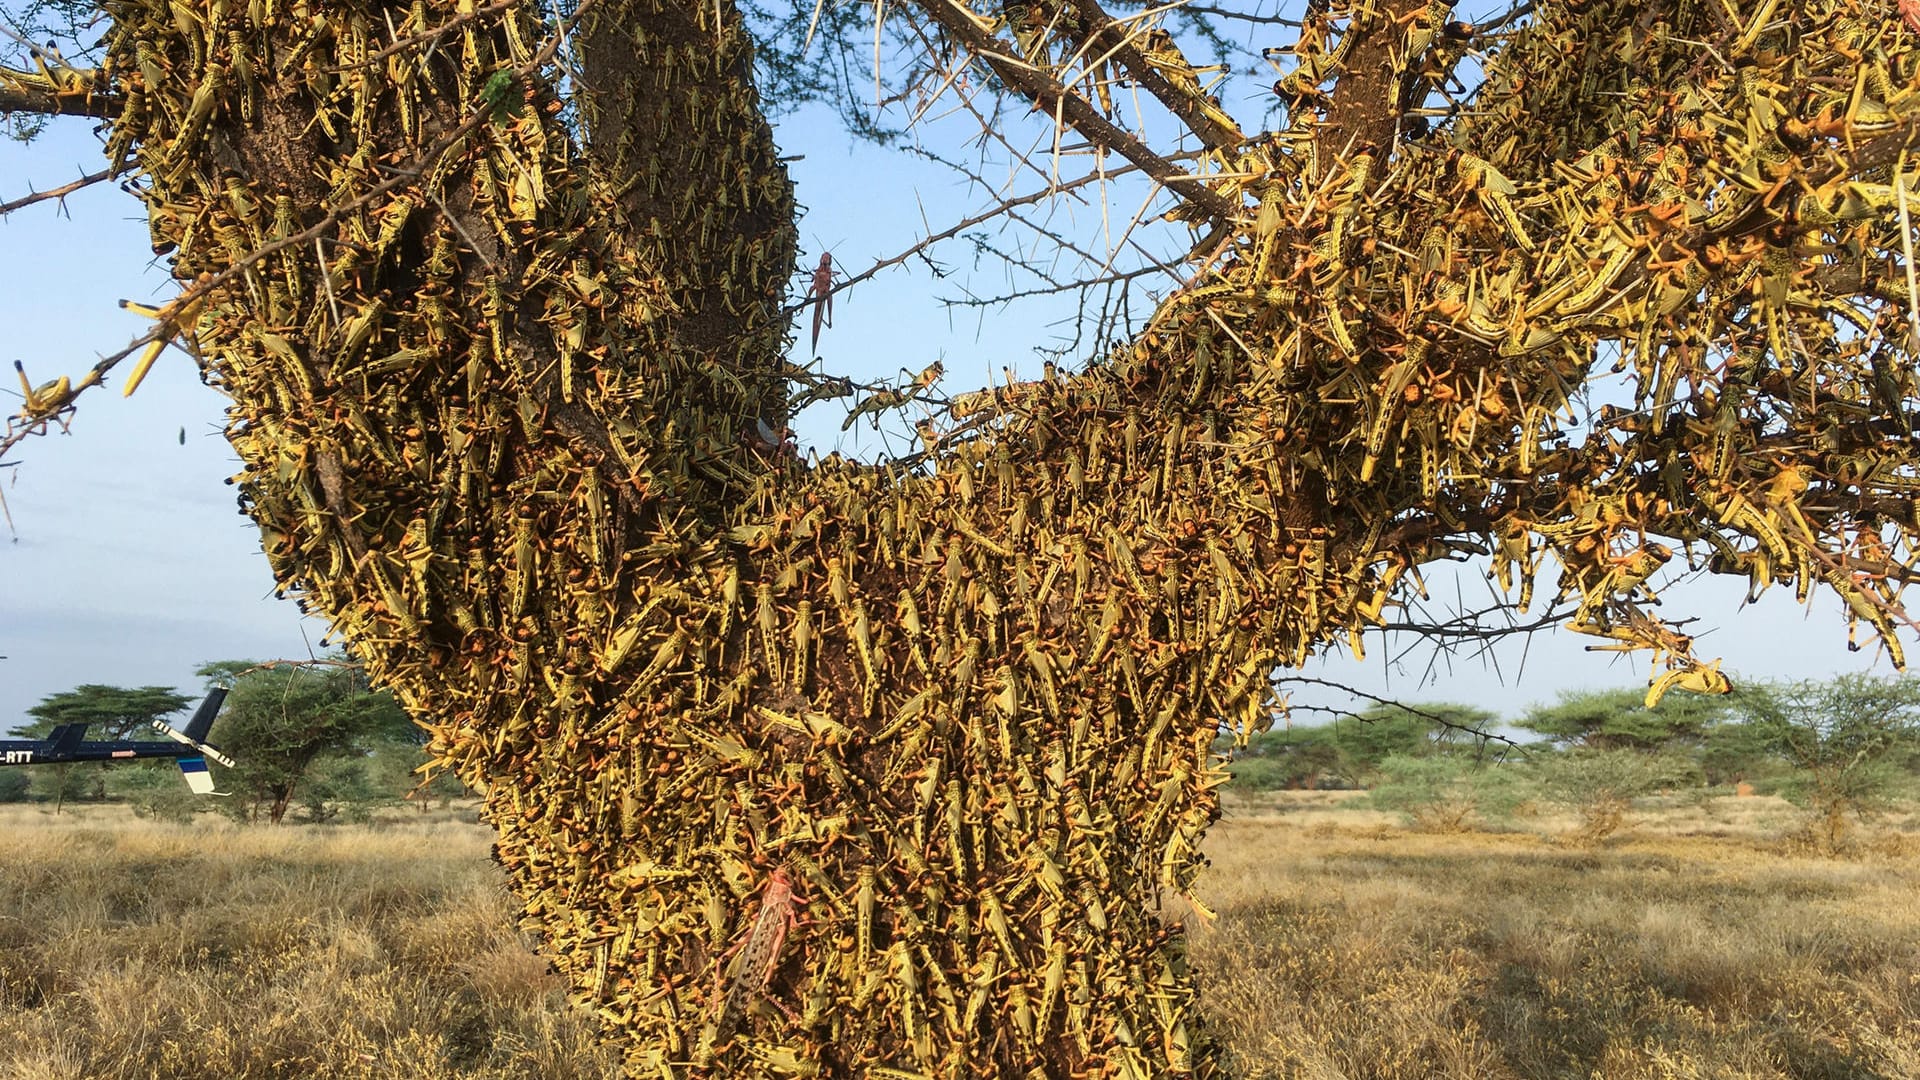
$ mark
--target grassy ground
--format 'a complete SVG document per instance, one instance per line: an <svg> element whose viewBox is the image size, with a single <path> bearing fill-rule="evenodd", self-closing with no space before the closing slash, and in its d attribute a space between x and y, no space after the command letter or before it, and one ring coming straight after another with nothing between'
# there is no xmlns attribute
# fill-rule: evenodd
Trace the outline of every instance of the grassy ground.
<svg viewBox="0 0 1920 1080"><path fill-rule="evenodd" d="M1408 832L1390 815L1332 808L1339 796L1311 794L1235 803L1210 839L1214 866L1200 892L1220 918L1195 938L1220 1033L1242 1078L1469 1078L1905 1080L1920 1077L1920 870L1907 820L1894 821L1846 861L1807 855L1792 838L1799 812L1777 799L1729 799L1635 815L1623 836L1594 849L1560 841L1578 825L1572 818L1531 820L1521 832L1435 836Z"/></svg>
<svg viewBox="0 0 1920 1080"><path fill-rule="evenodd" d="M488 860L490 834L471 820L360 827L237 827L207 816L192 828L136 822L121 808L99 808L78 819L13 809L0 820L0 1080L136 1080L184 1078L424 1078L568 1080L609 1075L611 1057L595 1047L590 1024L567 1009L556 981L520 941L498 869Z"/></svg>
<svg viewBox="0 0 1920 1080"><path fill-rule="evenodd" d="M1795 811L1774 799L1731 799L1637 815L1624 835L1597 849L1574 848L1555 838L1574 822L1543 817L1503 834L1423 835L1324 792L1235 802L1209 844L1215 863L1200 891L1219 919L1196 932L1193 952L1238 1076L1254 1078L1795 1078L1801 1080L1920 1078L1920 828L1908 820L1846 860L1809 856L1787 841ZM512 927L512 908L487 857L488 832L468 820L406 821L375 827L240 829L209 819L190 829L142 823L111 807L58 819L24 808L0 816L0 1080L101 1080L204 1077L584 1078L609 1076L609 1061Z"/></svg>

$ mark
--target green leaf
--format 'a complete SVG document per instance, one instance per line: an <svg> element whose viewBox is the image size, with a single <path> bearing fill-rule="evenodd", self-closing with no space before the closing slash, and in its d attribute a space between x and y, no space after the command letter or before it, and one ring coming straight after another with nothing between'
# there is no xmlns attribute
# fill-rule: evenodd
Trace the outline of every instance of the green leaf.
<svg viewBox="0 0 1920 1080"><path fill-rule="evenodd" d="M523 96L515 92L517 80L512 70L502 70L494 73L483 86L479 95L483 104L491 109L493 123L500 124L519 114L525 106Z"/></svg>

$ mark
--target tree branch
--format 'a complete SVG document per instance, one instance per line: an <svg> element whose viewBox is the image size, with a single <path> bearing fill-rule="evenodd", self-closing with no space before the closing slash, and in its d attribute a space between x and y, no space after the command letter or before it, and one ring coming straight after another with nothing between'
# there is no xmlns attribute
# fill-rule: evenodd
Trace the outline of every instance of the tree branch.
<svg viewBox="0 0 1920 1080"><path fill-rule="evenodd" d="M26 88L15 84L24 73L0 67L0 114L19 113L53 116L76 116L107 119L117 116L125 104L121 96L96 94L80 95L56 95Z"/></svg>
<svg viewBox="0 0 1920 1080"><path fill-rule="evenodd" d="M1524 751L1525 747L1511 738L1458 723L1436 713L1393 699L1374 694L1337 681L1305 676L1284 676L1274 680L1274 684L1297 684L1317 686L1342 691L1375 704L1395 708L1448 730L1472 736L1485 741L1499 742L1515 749ZM1356 717L1361 722L1373 722Z"/></svg>
<svg viewBox="0 0 1920 1080"><path fill-rule="evenodd" d="M1098 50L1109 56L1137 82L1179 119L1210 149L1223 150L1238 147L1246 138L1224 113L1211 114L1203 104L1197 82L1190 88L1178 86L1133 43L1139 32L1127 30L1095 0L1066 0L1092 29L1081 44L1089 51ZM1169 35L1156 50L1170 54L1170 62L1192 68Z"/></svg>
<svg viewBox="0 0 1920 1080"><path fill-rule="evenodd" d="M1385 7L1361 9L1349 22L1344 33L1350 40L1342 43L1343 60L1333 88L1325 122L1320 127L1315 139L1323 162L1336 160L1351 147L1355 150L1390 147L1403 113L1400 88L1404 57L1396 64L1396 53L1405 36L1400 27L1409 16L1427 6L1425 0L1396 0Z"/></svg>
<svg viewBox="0 0 1920 1080"><path fill-rule="evenodd" d="M1302 25L1301 20L1285 18L1278 15L1267 16L1245 11L1231 10L1210 5L1186 4L1177 9L1182 15L1215 17L1263 25L1276 25L1296 28Z"/></svg>
<svg viewBox="0 0 1920 1080"><path fill-rule="evenodd" d="M931 234L896 254L879 260L862 272L844 278L823 295L836 295L892 266L899 265L929 249L936 244L951 238L968 229L1026 205L1042 202L1093 183L1102 183L1115 177L1139 171L1137 166L1126 166L1122 168L1093 173L1018 196L1004 199L989 209L968 217L939 232ZM810 293L806 298L787 307L784 313L789 318L795 313L820 302L820 297Z"/></svg>
<svg viewBox="0 0 1920 1080"><path fill-rule="evenodd" d="M111 170L102 170L79 178L71 182L45 191L35 192L0 204L0 216L4 216L18 210L43 201L60 200L71 194L110 177Z"/></svg>
<svg viewBox="0 0 1920 1080"><path fill-rule="evenodd" d="M418 182L445 154L490 120L491 108L484 105L467 114L455 127L406 166L391 168L387 177L356 198L331 207L314 225L291 235L259 245L218 273L204 276L182 290L169 304L179 311L281 251L316 240L336 228L347 215L385 195ZM60 406L71 406L81 393L103 384L105 375L143 346L173 339L179 330L164 319L147 332L110 355L104 356L73 384ZM546 64L579 19L593 7L595 0L583 0L573 15L526 63L509 71L516 79L528 78ZM0 459L35 429L30 423L0 438Z"/></svg>
<svg viewBox="0 0 1920 1080"><path fill-rule="evenodd" d="M940 302L947 307L986 307L1006 304L1016 300L1037 296L1052 295L1108 284L1127 282L1162 272L1163 266L1151 265L1130 271L1118 272L1092 278L1080 278L1065 282L1059 282L989 297L968 296L956 299L944 299Z"/></svg>
<svg viewBox="0 0 1920 1080"><path fill-rule="evenodd" d="M1091 141L1114 150L1171 191L1205 211L1212 219L1225 220L1240 214L1242 205L1217 193L1204 179L1185 173L1134 136L1105 118L1088 101L1064 87L1051 73L1038 69L1010 52L1000 40L980 26L975 15L955 0L932 0L923 7L928 15L1006 84L1050 112L1057 110L1063 121Z"/></svg>

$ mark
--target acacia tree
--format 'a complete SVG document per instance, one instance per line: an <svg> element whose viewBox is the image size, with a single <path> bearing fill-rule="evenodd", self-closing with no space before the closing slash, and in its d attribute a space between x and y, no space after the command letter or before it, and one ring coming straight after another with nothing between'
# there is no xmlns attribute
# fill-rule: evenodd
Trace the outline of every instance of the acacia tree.
<svg viewBox="0 0 1920 1080"><path fill-rule="evenodd" d="M246 465L241 490L280 582L329 619L467 781L485 785L503 862L556 963L643 1075L1158 1075L1217 1072L1162 890L1188 890L1224 774L1209 754L1216 731L1264 719L1273 674L1381 619L1429 562L1481 543L1524 605L1538 561L1554 556L1576 628L1655 656L1653 695L1728 684L1644 604L1678 550L1709 569L1836 592L1898 659L1899 591L1912 558L1915 292L1907 220L1916 38L1886 4L1541 0L1483 27L1452 21L1445 0L1308 8L1279 63L1271 125L1249 131L1219 105L1179 43L1282 20L1217 6L1103 8L1096 0L891 4L881 41L913 47L892 89L1017 103L1158 185L1201 242L1150 320L1080 369L956 399L923 426L924 453L874 466L801 460L780 438L795 393L837 392L784 361L796 205L753 85L752 41L732 0L348 3L106 0L97 61L39 56L5 79L7 109L105 120L107 171L136 187L182 294L157 312L152 342L180 337L233 402L228 437ZM29 390L9 448L113 371L121 358ZM792 58L808 12L767 17L762 46ZM847 52L858 9L826 8L819 21ZM909 385L872 393L863 410L914 400ZM1453 72L1470 52L1483 76L1467 88Z"/></svg>
<svg viewBox="0 0 1920 1080"><path fill-rule="evenodd" d="M1563 748L1622 749L1647 752L1697 747L1708 738L1708 733L1726 714L1725 698L1692 697L1665 699L1657 709L1645 706L1643 693L1627 689L1563 691L1555 703L1535 705L1516 725L1545 737L1549 742Z"/></svg>
<svg viewBox="0 0 1920 1080"><path fill-rule="evenodd" d="M193 703L192 699L168 687L153 686L129 688L84 683L71 690L51 694L26 711L35 721L14 728L16 735L43 739L57 726L74 723L87 723L89 737L95 739L127 739L150 730L154 721L186 708Z"/></svg>
<svg viewBox="0 0 1920 1080"><path fill-rule="evenodd" d="M270 823L279 824L323 757L345 753L357 758L366 756L365 744L407 725L406 718L389 695L369 690L363 672L348 665L298 666L264 666L242 660L210 662L196 672L205 679L232 686L209 737L237 760L222 781L241 797L234 804L246 819L256 820L263 808Z"/></svg>
<svg viewBox="0 0 1920 1080"><path fill-rule="evenodd" d="M1909 774L1908 762L1920 731L1920 687L1907 678L1890 679L1850 673L1829 680L1747 685L1734 697L1734 708L1767 746L1797 769L1782 787L1789 796L1812 811L1811 834L1827 850L1839 850L1848 846L1852 817L1861 817L1884 808Z"/></svg>

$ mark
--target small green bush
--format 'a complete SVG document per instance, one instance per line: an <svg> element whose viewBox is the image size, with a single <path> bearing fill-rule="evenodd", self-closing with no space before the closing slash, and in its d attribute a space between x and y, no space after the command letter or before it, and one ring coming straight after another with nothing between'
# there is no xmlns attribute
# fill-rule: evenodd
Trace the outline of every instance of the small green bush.
<svg viewBox="0 0 1920 1080"><path fill-rule="evenodd" d="M1379 766L1379 780L1368 799L1376 808L1403 813L1412 828L1430 832L1459 832L1510 818L1529 794L1525 779L1511 766L1474 761L1461 755L1395 755L1383 759Z"/></svg>
<svg viewBox="0 0 1920 1080"><path fill-rule="evenodd" d="M1619 830L1634 799L1659 789L1698 786L1698 766L1688 757L1629 749L1594 749L1585 747L1537 758L1534 767L1546 800L1576 810L1582 823L1574 838L1585 843L1598 843Z"/></svg>
<svg viewBox="0 0 1920 1080"><path fill-rule="evenodd" d="M394 796L374 783L364 757L330 757L311 767L301 787L299 796L304 820L310 823L321 823L343 815L347 821L357 824L371 823L376 809L394 802Z"/></svg>
<svg viewBox="0 0 1920 1080"><path fill-rule="evenodd" d="M137 817L175 823L188 823L205 805L205 797L194 794L185 784L176 766L170 763L144 764L116 770L109 780L109 792L114 797L125 801Z"/></svg>

